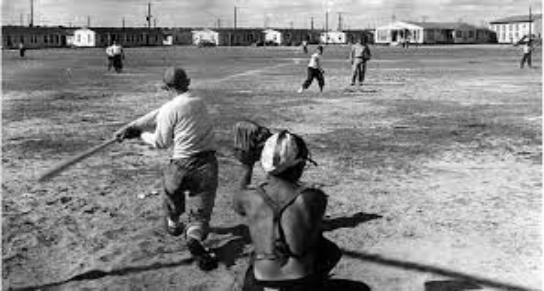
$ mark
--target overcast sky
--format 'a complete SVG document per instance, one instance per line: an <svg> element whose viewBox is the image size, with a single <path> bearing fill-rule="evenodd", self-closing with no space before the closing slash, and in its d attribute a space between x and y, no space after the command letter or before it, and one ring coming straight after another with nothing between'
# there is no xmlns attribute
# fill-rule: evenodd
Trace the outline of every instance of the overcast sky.
<svg viewBox="0 0 544 291"><path fill-rule="evenodd" d="M64 25L81 26L87 24L87 18L90 17L91 26L121 26L123 17L127 26L142 26L146 24L147 3L151 2L153 15L156 19L158 26L168 27L177 26L216 27L219 18L222 27L233 26L234 7L237 6L237 26L242 27L262 27L267 22L272 27L282 27L309 28L312 16L314 20L314 28L323 28L325 21L325 11L329 10L329 28L338 28L338 14L342 14L343 28L370 28L390 22L393 18L397 20L430 21L462 21L477 24L512 15L527 14L530 5L535 13L541 13L541 1L537 0L282 0L102 0L34 0L34 24L39 25ZM20 24L22 18L24 25L28 24L31 0L2 0L2 24Z"/></svg>

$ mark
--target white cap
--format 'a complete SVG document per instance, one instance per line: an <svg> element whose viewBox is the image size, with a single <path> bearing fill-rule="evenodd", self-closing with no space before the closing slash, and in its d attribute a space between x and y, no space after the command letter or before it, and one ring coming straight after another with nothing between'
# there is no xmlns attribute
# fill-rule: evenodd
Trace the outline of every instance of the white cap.
<svg viewBox="0 0 544 291"><path fill-rule="evenodd" d="M272 174L278 174L291 167L296 165L301 162L306 161L305 157L301 157L299 153L300 151L297 144L296 137L292 134L286 131L283 131L272 135L266 142L262 151L261 158L261 164L265 172Z"/></svg>

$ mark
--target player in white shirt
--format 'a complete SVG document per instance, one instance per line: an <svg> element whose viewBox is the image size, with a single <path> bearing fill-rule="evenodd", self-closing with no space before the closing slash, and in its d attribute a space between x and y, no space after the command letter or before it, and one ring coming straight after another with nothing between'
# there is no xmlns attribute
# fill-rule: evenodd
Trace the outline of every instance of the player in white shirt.
<svg viewBox="0 0 544 291"><path fill-rule="evenodd" d="M106 48L106 53L108 60L108 64L107 66L109 72L113 66L113 59L114 55L113 50L113 44Z"/></svg>
<svg viewBox="0 0 544 291"><path fill-rule="evenodd" d="M325 84L324 75L324 71L321 66L321 62L320 60L323 53L323 48L320 44L317 48L315 53L311 55L309 63L307 69L307 78L304 82L301 87L298 91L298 93L301 93L308 88L311 84L314 78L317 79L320 90L322 92Z"/></svg>
<svg viewBox="0 0 544 291"><path fill-rule="evenodd" d="M161 107L130 123L116 132L115 137L119 140L140 138L146 143L157 149L172 149L172 154L169 162L165 167L163 177L165 219L164 220L166 231L173 236L184 234L188 248L202 270L210 270L217 267L217 261L212 252L203 247L203 243L209 232L209 223L214 205L215 198L218 185L218 163L215 152L216 147L212 120L207 111L206 106L203 100L189 91L190 80L184 70L180 68L170 68L165 71L164 82L167 89L174 97ZM187 221L184 226L180 220L180 216L187 211Z"/></svg>
<svg viewBox="0 0 544 291"><path fill-rule="evenodd" d="M123 67L123 61L125 58L124 51L121 45L116 42L118 41L114 41L112 46L111 47L111 51L113 55L113 66L116 72L120 73L122 71Z"/></svg>
<svg viewBox="0 0 544 291"><path fill-rule="evenodd" d="M532 53L533 49L532 40L529 39L523 46L523 56L520 63L520 68L524 68L524 64L527 63L528 67L531 68L532 68Z"/></svg>

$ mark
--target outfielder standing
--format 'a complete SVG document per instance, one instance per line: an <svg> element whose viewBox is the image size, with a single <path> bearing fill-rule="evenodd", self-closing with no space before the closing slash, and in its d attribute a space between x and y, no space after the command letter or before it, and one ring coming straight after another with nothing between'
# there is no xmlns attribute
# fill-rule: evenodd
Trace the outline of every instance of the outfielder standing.
<svg viewBox="0 0 544 291"><path fill-rule="evenodd" d="M320 90L321 93L325 84L324 75L324 70L322 69L320 60L323 53L323 46L319 45L317 48L315 53L311 55L309 63L307 69L307 78L304 82L301 87L298 91L298 93L301 93L308 88L311 84L314 78L317 79Z"/></svg>
<svg viewBox="0 0 544 291"><path fill-rule="evenodd" d="M350 52L350 61L352 65L352 73L351 86L354 86L357 80L359 86L362 86L365 79L366 69L366 65L367 61L371 59L371 54L368 45L359 38L356 44L353 45Z"/></svg>
<svg viewBox="0 0 544 291"><path fill-rule="evenodd" d="M123 67L123 61L125 58L124 51L121 45L116 42L118 41L114 41L112 47L111 45L111 49L113 54L113 66L116 72L119 73L122 71Z"/></svg>
<svg viewBox="0 0 544 291"><path fill-rule="evenodd" d="M520 68L524 68L524 64L527 63L528 67L531 68L532 68L532 52L533 50L532 41L530 38L523 46L523 56L520 63Z"/></svg>
<svg viewBox="0 0 544 291"><path fill-rule="evenodd" d="M218 163L215 153L215 142L212 122L207 112L206 106L203 100L189 91L190 80L184 70L180 68L168 68L164 76L164 82L168 91L175 97L161 107L134 121L117 131L115 135L118 140L138 138L158 149L172 148L172 156L164 171L163 176L165 216L165 227L168 233L174 236L178 236L184 233L188 248L202 270L210 270L216 267L217 263L216 259L202 244L209 232L209 223L214 205L218 181ZM181 214L185 212L187 203L187 223L184 228L180 220ZM150 128L153 132L142 132Z"/></svg>
<svg viewBox="0 0 544 291"><path fill-rule="evenodd" d="M26 49L23 42L21 42L18 44L19 54L21 58L24 58L25 57L25 53Z"/></svg>
<svg viewBox="0 0 544 291"><path fill-rule="evenodd" d="M113 42L112 45L108 46L106 49L106 53L108 60L108 64L107 66L109 72L113 66L114 53L113 50Z"/></svg>

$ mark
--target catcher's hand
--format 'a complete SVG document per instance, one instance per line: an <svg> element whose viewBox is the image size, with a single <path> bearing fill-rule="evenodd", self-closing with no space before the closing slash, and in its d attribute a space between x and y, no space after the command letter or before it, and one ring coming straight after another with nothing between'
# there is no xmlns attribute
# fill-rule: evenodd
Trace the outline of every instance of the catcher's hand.
<svg viewBox="0 0 544 291"><path fill-rule="evenodd" d="M233 130L234 136L234 156L243 164L248 165L252 165L259 160L263 148L266 141L271 135L270 130L252 121L241 121L236 123Z"/></svg>
<svg viewBox="0 0 544 291"><path fill-rule="evenodd" d="M140 137L142 130L138 128L131 126L126 126L117 131L114 135L115 139L116 139L120 142L124 140L125 139L132 139Z"/></svg>

